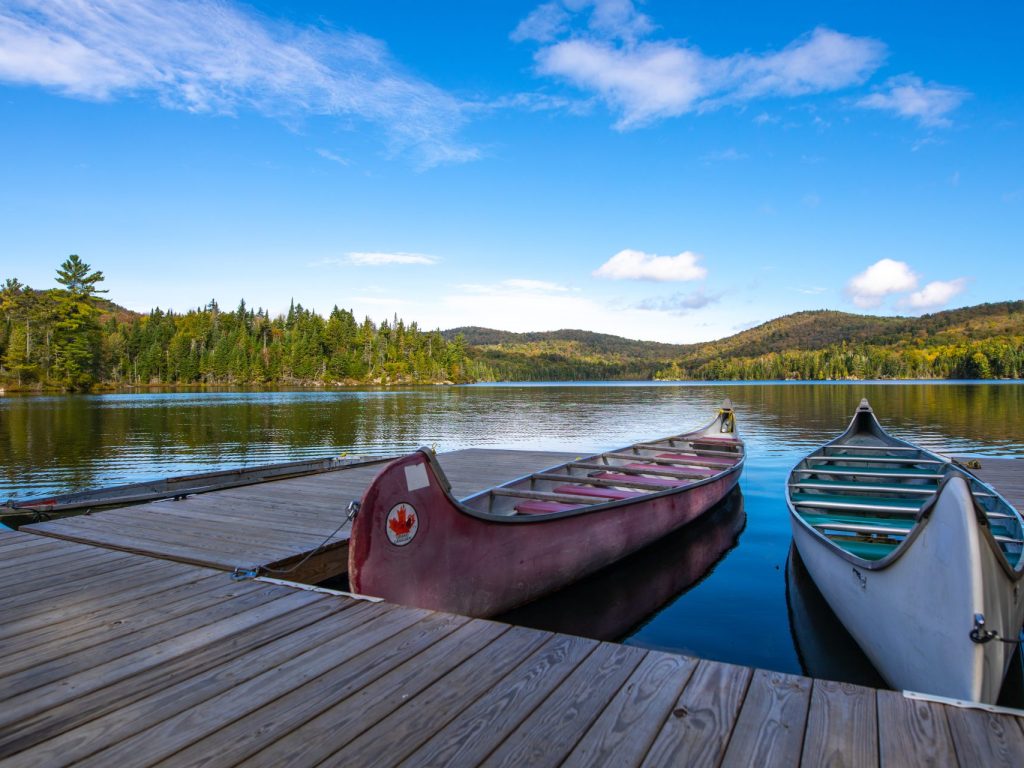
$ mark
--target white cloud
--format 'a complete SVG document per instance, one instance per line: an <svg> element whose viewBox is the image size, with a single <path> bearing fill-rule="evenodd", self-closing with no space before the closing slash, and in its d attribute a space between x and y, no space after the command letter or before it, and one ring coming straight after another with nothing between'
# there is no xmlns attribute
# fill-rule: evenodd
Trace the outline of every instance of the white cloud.
<svg viewBox="0 0 1024 768"><path fill-rule="evenodd" d="M558 78L600 97L618 116L614 126L623 131L669 117L766 96L791 97L838 90L863 83L884 61L886 49L883 43L872 38L851 36L821 26L779 51L757 54L743 53L722 57L709 56L685 42L641 40L655 28L649 17L638 13L630 0L598 1L566 0L561 4L551 2L538 7L513 32L513 40L534 40L541 44L535 56L537 74ZM585 30L579 27L580 18L587 20Z"/></svg>
<svg viewBox="0 0 1024 768"><path fill-rule="evenodd" d="M349 165L349 161L345 158L329 150L321 148L316 149L316 153L323 158L339 164L345 166Z"/></svg>
<svg viewBox="0 0 1024 768"><path fill-rule="evenodd" d="M951 122L947 115L961 105L971 94L964 89L932 83L926 84L918 77L909 74L891 78L886 81L882 89L857 101L857 106L892 112L902 117L917 119L922 125L934 127L950 126Z"/></svg>
<svg viewBox="0 0 1024 768"><path fill-rule="evenodd" d="M412 264L423 265L432 265L437 263L438 259L430 255L416 253L398 252L348 252L346 255L347 263L359 266L376 266L397 264L406 265Z"/></svg>
<svg viewBox="0 0 1024 768"><path fill-rule="evenodd" d="M544 291L563 292L568 290L568 288L555 283L544 281L528 279L509 279L503 281L503 285L510 288L534 291Z"/></svg>
<svg viewBox="0 0 1024 768"><path fill-rule="evenodd" d="M918 277L905 262L885 258L878 261L850 280L847 286L847 292L857 306L864 308L878 307L886 296L911 291L917 287Z"/></svg>
<svg viewBox="0 0 1024 768"><path fill-rule="evenodd" d="M945 306L955 296L963 291L967 282L965 278L957 278L949 281L934 281L927 284L919 291L913 293L905 300L905 305L921 311Z"/></svg>
<svg viewBox="0 0 1024 768"><path fill-rule="evenodd" d="M708 294L702 288L687 294L679 293L663 297L651 297L640 302L636 305L637 309L666 312L679 315L686 314L691 310L703 308L720 300L723 293Z"/></svg>
<svg viewBox="0 0 1024 768"><path fill-rule="evenodd" d="M297 27L260 15L244 6L218 0L91 0L6 0L0 7L0 81L44 87L70 97L103 101L152 94L166 107L200 113L233 114L246 109L277 118L320 116L363 119L381 129L392 152L413 152L424 166L475 159L479 152L458 142L456 135L465 120L466 106L445 91L404 71L379 40L351 31L342 32L316 27Z"/></svg>
<svg viewBox="0 0 1024 768"><path fill-rule="evenodd" d="M594 272L593 276L611 279L628 279L662 281L687 281L703 279L707 274L706 268L698 265L699 255L689 251L683 252L675 256L659 256L630 249L625 249L616 254Z"/></svg>
<svg viewBox="0 0 1024 768"><path fill-rule="evenodd" d="M548 2L540 5L518 24L509 37L515 42L522 42L528 40L540 42L547 42L557 37L568 28L569 14L558 2Z"/></svg>

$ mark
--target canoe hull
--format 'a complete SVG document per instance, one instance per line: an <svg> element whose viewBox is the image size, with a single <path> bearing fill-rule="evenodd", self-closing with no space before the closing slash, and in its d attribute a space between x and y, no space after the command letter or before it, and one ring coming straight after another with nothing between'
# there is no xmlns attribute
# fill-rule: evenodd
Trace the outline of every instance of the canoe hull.
<svg viewBox="0 0 1024 768"><path fill-rule="evenodd" d="M1018 578L1011 577L999 562L991 537L978 521L968 485L962 477L953 477L944 485L928 518L919 524L920 530L891 561L878 568L843 556L833 544L802 521L791 507L794 540L805 566L831 607L887 682L895 688L923 692L957 699L995 703L1015 646L997 641L979 645L970 639L974 614L984 614L988 628L1005 637L1017 637L1024 615L1024 590Z"/></svg>
<svg viewBox="0 0 1024 768"><path fill-rule="evenodd" d="M712 480L596 510L545 519L490 520L467 513L451 496L443 472L429 451L419 451L386 466L365 493L351 532L348 573L353 590L402 604L480 617L507 611L586 576L626 556L694 520L721 500L738 482L741 464ZM409 517L415 515L415 532L400 539L388 526L398 521L403 505L407 508L398 527L411 529Z"/></svg>

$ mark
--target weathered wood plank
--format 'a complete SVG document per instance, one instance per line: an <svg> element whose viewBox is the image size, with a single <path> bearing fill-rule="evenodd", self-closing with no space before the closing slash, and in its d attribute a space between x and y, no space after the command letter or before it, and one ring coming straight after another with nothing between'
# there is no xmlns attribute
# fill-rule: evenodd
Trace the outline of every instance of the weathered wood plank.
<svg viewBox="0 0 1024 768"><path fill-rule="evenodd" d="M897 768L901 766L945 766L957 764L957 756L945 713L940 705L930 702L905 698L900 692L880 690L876 693L878 710L879 754L881 768Z"/></svg>
<svg viewBox="0 0 1024 768"><path fill-rule="evenodd" d="M434 633L433 642L426 635L384 664L349 664L343 669L334 670L310 685L294 691L268 706L176 754L167 761L168 765L194 766L234 764L276 741L285 743L284 763L311 765L318 763L400 706L409 697L415 695L507 630L507 626L489 622L466 621L448 634ZM391 661L402 662L389 669Z"/></svg>
<svg viewBox="0 0 1024 768"><path fill-rule="evenodd" d="M1019 768L1024 762L1024 731L1019 718L967 708L946 707L946 715L958 758L962 766L982 766L988 767L1002 766Z"/></svg>
<svg viewBox="0 0 1024 768"><path fill-rule="evenodd" d="M642 765L647 766L680 765L695 766L717 766L721 761L751 677L752 669L706 660L701 660L655 740Z"/></svg>
<svg viewBox="0 0 1024 768"><path fill-rule="evenodd" d="M242 727L270 715L268 722L273 723L275 717L286 718L296 713L287 706L281 706L282 697L309 682L315 682L303 692L322 701L336 686L343 686L354 677L392 666L466 622L465 618L441 614L426 614L415 611L407 615L396 611L364 626L365 631L355 630L348 643L337 647L330 645L309 651L243 684L193 707L177 716L162 721L81 762L83 766L106 766L135 762L147 764L175 757L182 749L223 729L223 739L219 746L211 746L211 756L229 747L230 739L237 732L227 727L245 716ZM288 704L302 706L294 697L287 697Z"/></svg>
<svg viewBox="0 0 1024 768"><path fill-rule="evenodd" d="M878 765L878 742L876 698L874 690L851 684L831 681L814 680L802 754L801 765L810 768L820 766L852 766L868 768Z"/></svg>
<svg viewBox="0 0 1024 768"><path fill-rule="evenodd" d="M567 768L583 768L594 765L620 766L624 768L640 765L697 665L696 659L651 650L569 755L563 765Z"/></svg>
<svg viewBox="0 0 1024 768"><path fill-rule="evenodd" d="M36 747L25 753L24 765L54 765L71 763L122 740L153 723L161 721L295 657L297 648L316 647L321 643L344 642L346 632L388 611L382 605L322 598L269 617L254 626L244 626L184 655L168 658L162 664L137 671L133 675L88 692L19 722L18 728L0 732L0 757Z"/></svg>
<svg viewBox="0 0 1024 768"><path fill-rule="evenodd" d="M501 744L482 764L490 766L558 766L601 713L606 705L621 689L624 682L646 656L646 651L631 647L604 643L594 650L566 679L520 726L510 733Z"/></svg>
<svg viewBox="0 0 1024 768"><path fill-rule="evenodd" d="M410 755L402 764L411 766L434 765L477 765L503 741L506 734L518 726L599 644L593 641L569 636L556 636L530 656L447 726L438 731L425 744Z"/></svg>
<svg viewBox="0 0 1024 768"><path fill-rule="evenodd" d="M722 764L739 768L756 765L796 765L801 753L812 684L811 679L765 670L755 670Z"/></svg>
<svg viewBox="0 0 1024 768"><path fill-rule="evenodd" d="M315 593L295 592L201 625L177 635L162 635L165 639L144 645L124 655L116 644L105 650L106 661L93 666L90 659L74 659L82 669L61 677L47 667L41 672L52 681L37 687L29 677L19 681L27 689L23 693L9 697L0 711L0 732L53 707L161 664L172 658L191 653L212 642L217 641L319 598Z"/></svg>
<svg viewBox="0 0 1024 768"><path fill-rule="evenodd" d="M206 605L231 598L235 590L221 574L220 578L211 577L180 587L169 594L162 592L131 603L120 611L107 613L100 619L79 618L59 624L47 626L45 631L19 635L3 640L3 653L0 657L0 678L32 664L38 664L63 657L71 650L80 651L193 611L197 605Z"/></svg>
<svg viewBox="0 0 1024 768"><path fill-rule="evenodd" d="M381 768L399 763L458 715L542 644L552 638L550 633L512 626L508 631L477 653L354 739L329 757L332 764L359 766L363 768ZM291 752L285 739L257 754L241 765L251 768L288 762ZM319 718L315 721L320 728L330 729L332 725L327 718ZM299 732L294 732L288 739L294 738Z"/></svg>
<svg viewBox="0 0 1024 768"><path fill-rule="evenodd" d="M19 659L17 668L4 677L5 691L10 702L35 688L62 681L77 674L142 650L167 637L189 632L235 614L280 598L281 593L264 585L258 588L236 585L237 593L235 598L216 602L204 602L201 595L187 598L196 609L170 620L115 639L95 649L90 647L71 651L54 660L31 653ZM4 719L0 713L0 723Z"/></svg>
<svg viewBox="0 0 1024 768"><path fill-rule="evenodd" d="M38 589L15 592L3 598L0 607L7 615L11 615L16 607L19 611L19 616L26 605L31 609L44 610L55 601L60 600L70 594L77 595L81 599L90 594L103 594L105 590L112 589L111 578L120 580L118 585L126 587L148 577L158 578L162 575L174 572L160 569L161 561L148 561L144 559L129 559L117 560L104 566L104 570L86 574L76 578L62 578L54 583L41 584ZM167 566L182 568L179 564L167 562Z"/></svg>
<svg viewBox="0 0 1024 768"><path fill-rule="evenodd" d="M138 568L121 570L111 574L107 583L98 577L91 582L80 582L68 597L62 594L41 596L37 602L28 602L15 608L5 608L5 620L0 623L0 641L25 633L34 633L43 628L92 612L100 615L111 608L166 589L173 589L222 572L205 569L193 569L175 564L173 569L156 571L145 567L147 563L143 561L136 564ZM41 595L37 591L27 595Z"/></svg>

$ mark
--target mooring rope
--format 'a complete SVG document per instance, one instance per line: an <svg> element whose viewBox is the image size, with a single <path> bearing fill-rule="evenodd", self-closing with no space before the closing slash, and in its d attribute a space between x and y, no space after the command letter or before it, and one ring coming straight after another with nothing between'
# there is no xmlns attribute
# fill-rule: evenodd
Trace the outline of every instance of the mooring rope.
<svg viewBox="0 0 1024 768"><path fill-rule="evenodd" d="M287 574L293 572L299 568L315 554L323 549L336 535L344 526L352 521L358 512L359 508L359 502L353 500L348 504L346 516L342 521L318 546L311 550L300 560L289 568L277 569L261 565L257 565L250 568L236 567L231 575L232 579L238 581L253 579L264 573L281 574Z"/></svg>

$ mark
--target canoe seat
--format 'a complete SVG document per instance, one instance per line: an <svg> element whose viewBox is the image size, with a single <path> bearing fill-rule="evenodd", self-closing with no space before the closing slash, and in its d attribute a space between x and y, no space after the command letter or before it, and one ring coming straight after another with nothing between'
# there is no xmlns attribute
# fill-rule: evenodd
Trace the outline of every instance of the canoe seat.
<svg viewBox="0 0 1024 768"><path fill-rule="evenodd" d="M869 455L859 454L830 454L809 456L807 461L822 462L855 461L867 463L878 463L882 464L891 463L912 465L917 464L940 465L946 463L935 459Z"/></svg>
<svg viewBox="0 0 1024 768"><path fill-rule="evenodd" d="M803 518L814 527L839 530L855 530L867 534L904 535L914 527L916 521L896 518L881 518L857 515L809 514L802 514Z"/></svg>
<svg viewBox="0 0 1024 768"><path fill-rule="evenodd" d="M603 498L613 500L619 500L644 495L643 491L634 491L622 490L617 488L597 487L592 487L566 484L553 488L553 492L564 494L573 494L585 496Z"/></svg>
<svg viewBox="0 0 1024 768"><path fill-rule="evenodd" d="M816 507L822 509L834 509L849 512L900 514L914 516L927 500L921 499L873 498L858 496L849 496L796 492L791 494L791 499L795 505Z"/></svg>
<svg viewBox="0 0 1024 768"><path fill-rule="evenodd" d="M807 478L792 484L795 489L811 489L831 491L841 491L853 494L874 493L886 493L932 495L937 489L937 482L929 480L919 483L890 483L870 481L813 479Z"/></svg>
<svg viewBox="0 0 1024 768"><path fill-rule="evenodd" d="M718 473L722 470L703 467L695 467L688 467L684 470L680 468L680 477L689 476L691 477L695 475L702 477L709 477ZM660 471L666 469L666 465L662 465L638 463L631 463L622 466L626 469L642 470L647 469L657 469Z"/></svg>
<svg viewBox="0 0 1024 768"><path fill-rule="evenodd" d="M837 545L851 554L866 560L873 561L881 559L886 556L897 547L899 543L888 541L855 539L836 536L829 538Z"/></svg>
<svg viewBox="0 0 1024 768"><path fill-rule="evenodd" d="M652 485L662 486L666 488L676 487L680 487L688 484L687 480L664 477L644 477L644 483L648 483ZM593 476L604 480L628 482L636 480L637 475L628 475L606 472L602 472Z"/></svg>
<svg viewBox="0 0 1024 768"><path fill-rule="evenodd" d="M693 465L713 467L723 469L727 468L738 462L739 458L703 457L694 454L672 453L664 453L655 455L657 459L668 459L685 462L689 465Z"/></svg>
<svg viewBox="0 0 1024 768"><path fill-rule="evenodd" d="M519 502L514 508L517 513L528 515L545 514L579 508L580 505L574 505L558 502L552 502L532 500Z"/></svg>
<svg viewBox="0 0 1024 768"><path fill-rule="evenodd" d="M708 443L734 445L742 444L742 440L731 438L712 436L703 436L699 437L686 438L692 443Z"/></svg>
<svg viewBox="0 0 1024 768"><path fill-rule="evenodd" d="M898 478L916 478L934 480L941 479L944 475L929 469L872 467L866 465L856 466L822 466L795 469L793 473L804 474L812 474Z"/></svg>

